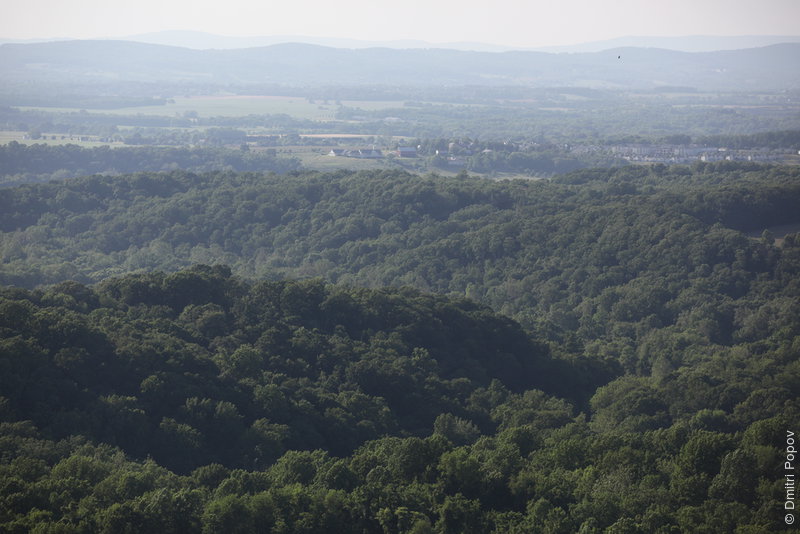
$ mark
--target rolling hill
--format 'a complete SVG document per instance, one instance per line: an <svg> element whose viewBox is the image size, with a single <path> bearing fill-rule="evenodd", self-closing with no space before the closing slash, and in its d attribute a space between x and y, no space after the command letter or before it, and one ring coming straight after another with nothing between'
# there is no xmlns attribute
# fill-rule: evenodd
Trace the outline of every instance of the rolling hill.
<svg viewBox="0 0 800 534"><path fill-rule="evenodd" d="M24 80L60 82L64 81L199 83L228 86L269 83L287 85L410 85L563 86L644 89L667 85L688 86L703 90L767 90L790 89L800 86L800 43L788 43L741 50L693 53L651 48L617 48L601 52L562 54L529 51L477 52L440 49L397 49L381 48L349 49L294 43L230 50L200 50L124 41L76 41L27 44L7 44L0 46L0 74L8 84Z"/></svg>

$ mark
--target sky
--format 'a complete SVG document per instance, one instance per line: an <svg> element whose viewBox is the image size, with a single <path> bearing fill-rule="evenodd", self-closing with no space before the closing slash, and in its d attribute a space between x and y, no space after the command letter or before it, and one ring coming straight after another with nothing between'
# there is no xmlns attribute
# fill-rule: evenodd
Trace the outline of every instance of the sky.
<svg viewBox="0 0 800 534"><path fill-rule="evenodd" d="M749 35L795 35L799 33L800 0L477 0L409 0L386 2L375 0L286 0L280 1L232 0L0 0L0 39L80 38L116 38L145 33L169 30L193 30L229 36L257 36L288 35L346 38L373 41L413 39L433 43L476 42L519 47L559 46L628 36Z"/></svg>

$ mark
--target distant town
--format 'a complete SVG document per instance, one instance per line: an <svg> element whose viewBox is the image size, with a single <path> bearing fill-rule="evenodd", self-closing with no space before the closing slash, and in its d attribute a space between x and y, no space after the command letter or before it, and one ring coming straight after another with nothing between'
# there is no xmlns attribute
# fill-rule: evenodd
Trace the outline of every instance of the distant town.
<svg viewBox="0 0 800 534"><path fill-rule="evenodd" d="M609 146L589 145L580 145L571 147L571 151L578 154L597 153L611 154L615 156L631 162L664 163L690 163L696 161L710 162L723 161L741 161L774 162L784 161L787 157L799 155L800 151L767 149L731 149L724 147L715 147L695 145L688 146L664 144L647 145L637 144L626 144Z"/></svg>

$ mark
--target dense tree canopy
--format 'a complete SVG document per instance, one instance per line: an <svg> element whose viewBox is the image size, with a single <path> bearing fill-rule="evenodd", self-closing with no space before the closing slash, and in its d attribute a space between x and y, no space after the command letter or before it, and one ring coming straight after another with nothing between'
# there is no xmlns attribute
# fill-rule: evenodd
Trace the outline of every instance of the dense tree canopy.
<svg viewBox="0 0 800 534"><path fill-rule="evenodd" d="M299 169L300 163L296 158L277 157L274 152L229 150L214 147L194 148L161 147L115 148L104 146L93 148L82 148L73 144L50 146L44 144L24 145L13 141L6 145L0 145L0 183L8 185L68 178L100 173L113 174L149 171L165 171L179 169L198 171L227 170L237 171L286 172ZM213 139L213 135L209 134L209 139Z"/></svg>
<svg viewBox="0 0 800 534"><path fill-rule="evenodd" d="M776 280L793 276L788 256L770 242L745 235L779 225L797 223L800 192L796 168L724 163L683 166L580 171L552 181L493 182L474 179L422 178L401 172L273 175L175 173L83 178L60 183L33 184L0 191L0 281L26 286L72 278L88 282L139 269L173 270L196 263L226 263L244 277L321 276L330 281L370 287L409 285L423 290L464 295L512 316L529 328L538 323L550 337L570 333L588 341L610 336L629 338L683 321L703 330L710 342L732 338L736 310L749 290L777 291ZM692 319L680 313L697 302ZM629 325L623 330L611 331L617 321Z"/></svg>
<svg viewBox="0 0 800 534"><path fill-rule="evenodd" d="M560 361L514 323L474 303L423 294L409 289L368 290L329 285L317 280L247 282L231 276L228 268L199 266L182 272L131 275L90 286L67 282L34 291L6 287L0 297L3 486L0 519L8 532L60 526L67 531L248 531L257 528L279 532L349 531L356 532L517 532L631 528L638 532L718 531L719 524L777 531L780 517L773 511L780 481L775 477L786 429L797 424L796 316L790 331L728 347L718 346L690 366L643 376L607 376L602 385L580 360ZM595 392L581 414L581 386ZM564 382L570 384L575 398L562 395Z"/></svg>
<svg viewBox="0 0 800 534"><path fill-rule="evenodd" d="M786 435L800 424L800 236L777 228L799 223L800 176L794 168L725 163L580 171L551 181L504 182L395 173L194 174L182 172L76 179L0 190L0 471L0 523L5 531L324 532L779 532L786 527L782 510Z"/></svg>

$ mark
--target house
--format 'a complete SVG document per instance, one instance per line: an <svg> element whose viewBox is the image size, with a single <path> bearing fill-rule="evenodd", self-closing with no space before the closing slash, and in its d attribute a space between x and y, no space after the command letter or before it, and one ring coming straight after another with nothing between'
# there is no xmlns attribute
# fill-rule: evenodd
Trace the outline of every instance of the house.
<svg viewBox="0 0 800 534"><path fill-rule="evenodd" d="M417 157L417 149L414 147L398 147L395 153L399 157L413 158Z"/></svg>

